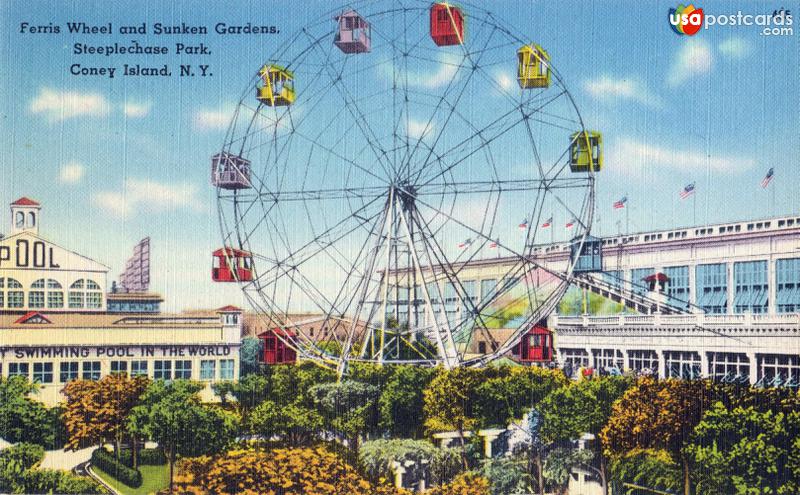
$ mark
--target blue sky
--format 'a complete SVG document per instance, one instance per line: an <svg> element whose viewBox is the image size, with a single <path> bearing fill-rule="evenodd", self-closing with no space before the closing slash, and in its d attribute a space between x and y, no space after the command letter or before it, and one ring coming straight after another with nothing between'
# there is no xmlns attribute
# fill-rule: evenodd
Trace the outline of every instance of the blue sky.
<svg viewBox="0 0 800 495"><path fill-rule="evenodd" d="M0 201L6 204L23 195L43 202L43 236L111 266L113 280L138 239L151 236L154 261L153 288L165 294L168 310L242 303L236 288L209 281L209 253L220 244L214 191L209 184L209 156L219 149L234 107L252 74L292 32L317 20L332 7L331 2L269 2L225 2L225 8L212 9L207 2L184 1L139 3L127 7L121 2L58 2L45 9L33 2L11 1L0 5L2 72L2 157L0 161ZM800 185L800 77L800 35L764 37L757 26L713 26L692 37L675 35L668 25L667 10L676 5L664 2L501 2L491 3L495 17L548 50L588 126L603 132L607 167L598 178L595 233L614 233L625 214L610 208L615 199L627 194L631 231L687 224L726 221L798 212L797 190ZM204 41L212 50L211 56L126 57L125 61L147 65L210 63L214 76L207 78L120 78L122 61L100 56L73 56L73 42L100 43L131 40L170 47L177 41ZM75 20L94 24L185 23L201 25L254 23L279 26L281 34L189 37L115 35L106 37L67 34L66 22ZM741 1L734 11L729 2L703 2L705 14L770 13L782 5ZM118 66L116 78L70 76L69 65ZM60 25L61 35L19 34L20 23ZM768 167L775 167L774 194L758 186ZM695 199L680 201L678 192L689 181L698 184ZM479 110L491 111L491 102L478 102ZM521 220L515 216L507 221L514 226ZM8 218L3 218L1 231L8 228Z"/></svg>

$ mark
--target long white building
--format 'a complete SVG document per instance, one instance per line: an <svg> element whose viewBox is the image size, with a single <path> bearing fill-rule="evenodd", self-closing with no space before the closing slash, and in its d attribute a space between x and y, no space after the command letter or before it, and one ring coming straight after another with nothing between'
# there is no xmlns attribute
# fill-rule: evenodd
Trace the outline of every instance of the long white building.
<svg viewBox="0 0 800 495"><path fill-rule="evenodd" d="M0 374L7 376L23 376L40 384L38 398L49 405L60 402L63 384L75 379L97 379L112 372L148 376L154 379L193 379L208 383L238 379L242 313L240 309L230 306L202 313L170 315L159 313L161 297L156 294L108 291L108 266L55 244L39 234L41 204L27 198L21 198L11 204L12 224L10 234L0 239ZM208 385L202 392L204 398L211 399L213 395Z"/></svg>

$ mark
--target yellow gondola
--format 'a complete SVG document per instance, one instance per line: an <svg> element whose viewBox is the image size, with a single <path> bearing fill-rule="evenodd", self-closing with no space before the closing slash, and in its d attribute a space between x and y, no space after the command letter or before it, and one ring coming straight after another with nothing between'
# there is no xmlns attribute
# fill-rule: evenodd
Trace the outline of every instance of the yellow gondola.
<svg viewBox="0 0 800 495"><path fill-rule="evenodd" d="M518 82L521 88L525 89L536 88L544 88L549 87L551 78L549 62L550 58L548 53L537 44L523 45L517 52L518 60Z"/></svg>
<svg viewBox="0 0 800 495"><path fill-rule="evenodd" d="M293 85L293 81L294 77L292 72L279 65L269 64L262 67L259 73L263 82L263 86L257 88L256 98L261 102L269 106L287 106L292 104L295 99L295 91Z"/></svg>
<svg viewBox="0 0 800 495"><path fill-rule="evenodd" d="M574 133L570 137L571 141L570 148L570 170L577 173L590 171L599 172L602 168L603 164L602 141L602 137L601 133L593 131L583 131Z"/></svg>

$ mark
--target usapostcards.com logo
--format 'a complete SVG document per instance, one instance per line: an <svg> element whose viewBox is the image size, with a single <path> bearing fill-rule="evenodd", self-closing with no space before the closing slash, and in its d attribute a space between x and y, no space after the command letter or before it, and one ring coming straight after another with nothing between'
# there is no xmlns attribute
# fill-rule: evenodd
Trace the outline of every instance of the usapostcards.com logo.
<svg viewBox="0 0 800 495"><path fill-rule="evenodd" d="M774 11L770 14L745 14L741 10L734 14L705 14L701 8L696 8L692 5L685 6L681 4L676 9L669 9L669 21L671 29L678 35L694 35L702 28L707 29L711 26L759 26L763 28L759 34L766 36L793 36L793 18L790 10L782 8Z"/></svg>

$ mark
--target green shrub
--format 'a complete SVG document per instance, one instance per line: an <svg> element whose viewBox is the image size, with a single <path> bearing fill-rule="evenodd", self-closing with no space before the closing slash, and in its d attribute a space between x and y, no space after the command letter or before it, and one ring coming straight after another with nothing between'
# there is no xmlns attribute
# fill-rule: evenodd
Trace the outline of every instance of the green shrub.
<svg viewBox="0 0 800 495"><path fill-rule="evenodd" d="M84 494L91 495L108 493L107 490L89 478L80 476L76 476L64 471L48 469L35 469L26 471L20 476L15 489L15 493L38 494L51 494L53 493L69 495L75 494L76 495Z"/></svg>
<svg viewBox="0 0 800 495"><path fill-rule="evenodd" d="M0 465L5 465L12 462L17 462L24 469L29 469L42 460L44 456L44 448L39 445L31 443L19 443L4 450L0 451Z"/></svg>
<svg viewBox="0 0 800 495"><path fill-rule="evenodd" d="M167 463L166 455L159 449L155 448L153 449L141 449L138 453L138 465L163 465ZM129 449L123 449L120 453L120 462L129 467L133 467L133 460L132 451Z"/></svg>
<svg viewBox="0 0 800 495"><path fill-rule="evenodd" d="M394 479L394 472L391 467L393 461L402 462L411 461L415 463L409 470L407 476L411 479L416 481L422 478L424 474L423 470L428 472L427 480L429 485L446 483L452 480L463 468L459 449L441 449L424 440L398 439L378 440L364 442L359 451L359 462L362 468L369 478L376 480L383 478ZM422 460L427 461L427 465L423 468Z"/></svg>
<svg viewBox="0 0 800 495"><path fill-rule="evenodd" d="M92 453L91 462L100 469L126 485L136 488L142 485L142 474L137 470L129 467L118 461L114 455L109 453L102 448L98 448Z"/></svg>

